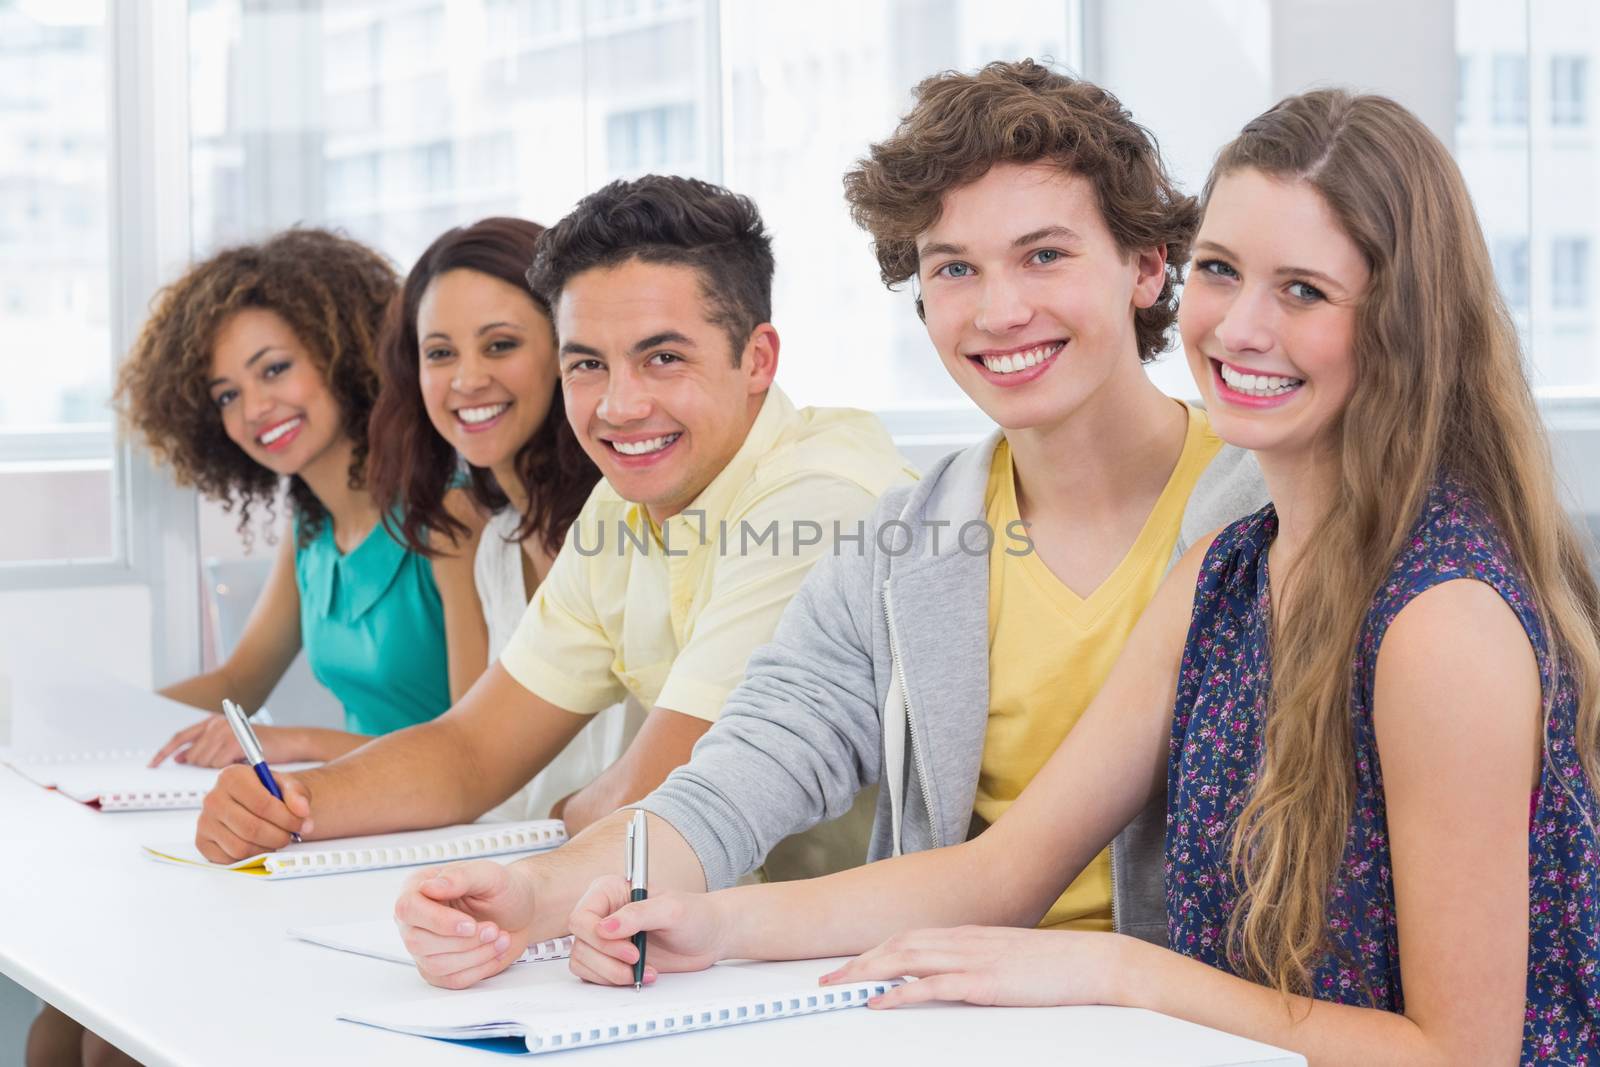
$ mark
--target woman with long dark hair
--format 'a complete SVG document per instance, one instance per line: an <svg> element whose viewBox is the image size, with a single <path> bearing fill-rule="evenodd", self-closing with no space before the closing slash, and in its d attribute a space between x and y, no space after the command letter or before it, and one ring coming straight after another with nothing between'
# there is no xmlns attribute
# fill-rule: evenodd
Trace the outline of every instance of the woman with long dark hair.
<svg viewBox="0 0 1600 1067"><path fill-rule="evenodd" d="M466 493L487 518L474 563L475 581L488 630L490 661L498 657L563 543L564 535L600 476L578 443L564 412L551 311L528 289L524 277L544 228L528 220L499 216L445 232L419 257L390 313L379 347L384 386L373 414L373 437L383 442L370 471L374 494L390 510L402 542L425 553L430 535L455 533L458 520L444 504L451 487L464 481ZM497 810L508 817L543 817L613 762L636 730L639 718L616 708L600 714L528 787Z"/></svg>

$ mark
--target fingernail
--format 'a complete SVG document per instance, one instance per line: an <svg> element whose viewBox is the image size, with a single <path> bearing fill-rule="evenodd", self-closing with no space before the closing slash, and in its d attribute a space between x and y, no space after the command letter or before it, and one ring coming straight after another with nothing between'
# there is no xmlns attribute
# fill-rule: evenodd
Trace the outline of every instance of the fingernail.
<svg viewBox="0 0 1600 1067"><path fill-rule="evenodd" d="M823 975L819 979L819 985L824 985L829 984L835 976L831 973Z"/></svg>
<svg viewBox="0 0 1600 1067"><path fill-rule="evenodd" d="M656 981L658 974L654 968L646 966L644 976L644 984L650 984Z"/></svg>
<svg viewBox="0 0 1600 1067"><path fill-rule="evenodd" d="M301 829L301 834L309 834L314 829L312 820L308 817L303 821Z"/></svg>
<svg viewBox="0 0 1600 1067"><path fill-rule="evenodd" d="M501 934L495 941L495 949L497 953L502 953L506 951L510 944L510 939L508 934Z"/></svg>
<svg viewBox="0 0 1600 1067"><path fill-rule="evenodd" d="M487 943L496 939L497 931L492 923L486 923L479 929L479 938L483 943Z"/></svg>
<svg viewBox="0 0 1600 1067"><path fill-rule="evenodd" d="M620 925L619 920L614 917L604 919L600 925L602 929L609 931L615 931Z"/></svg>
<svg viewBox="0 0 1600 1067"><path fill-rule="evenodd" d="M471 936L475 930L475 923L468 921L463 921L457 924L456 930L457 934L463 936Z"/></svg>

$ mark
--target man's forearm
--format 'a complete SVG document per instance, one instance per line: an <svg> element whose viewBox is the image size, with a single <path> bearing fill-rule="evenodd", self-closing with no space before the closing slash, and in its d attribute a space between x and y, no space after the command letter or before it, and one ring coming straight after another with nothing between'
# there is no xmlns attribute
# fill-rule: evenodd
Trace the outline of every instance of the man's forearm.
<svg viewBox="0 0 1600 1067"><path fill-rule="evenodd" d="M529 937L537 941L570 933L568 920L572 910L595 879L606 874L623 874L626 831L632 810L620 810L593 824L562 848L517 861L518 874L532 881L536 911ZM700 861L684 837L669 823L654 814L647 814L649 841L649 886L652 891L705 892L706 884Z"/></svg>
<svg viewBox="0 0 1600 1067"><path fill-rule="evenodd" d="M471 822L497 801L488 795L495 788L478 766L456 722L440 718L372 740L346 756L297 776L310 795L314 836L319 839L391 832Z"/></svg>

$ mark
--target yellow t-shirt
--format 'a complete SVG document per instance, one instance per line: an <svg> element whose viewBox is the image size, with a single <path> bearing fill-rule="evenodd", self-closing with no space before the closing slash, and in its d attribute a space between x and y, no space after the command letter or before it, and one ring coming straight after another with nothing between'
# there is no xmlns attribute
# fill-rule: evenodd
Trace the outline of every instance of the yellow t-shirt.
<svg viewBox="0 0 1600 1067"><path fill-rule="evenodd" d="M1192 488L1222 444L1202 411L1190 406L1187 436L1179 460L1134 544L1109 577L1089 597L1079 597L1058 580L1036 553L1013 555L1022 548L1018 540L998 532L990 554L989 636L990 707L974 811L987 824L997 821L1047 761L1098 692L1139 617L1168 570ZM1069 886L1040 922L1041 927L1107 931L1112 928L1110 849L1102 851ZM994 531L1005 531L1020 518L1012 458L1004 440L996 449L986 494L986 519Z"/></svg>

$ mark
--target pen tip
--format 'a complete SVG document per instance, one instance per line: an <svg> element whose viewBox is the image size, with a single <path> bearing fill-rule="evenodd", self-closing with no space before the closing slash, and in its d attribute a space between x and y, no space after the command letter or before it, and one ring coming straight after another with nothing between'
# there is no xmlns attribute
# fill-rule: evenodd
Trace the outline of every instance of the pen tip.
<svg viewBox="0 0 1600 1067"><path fill-rule="evenodd" d="M642 990L642 983L636 981L635 986L635 991L638 992Z"/></svg>

